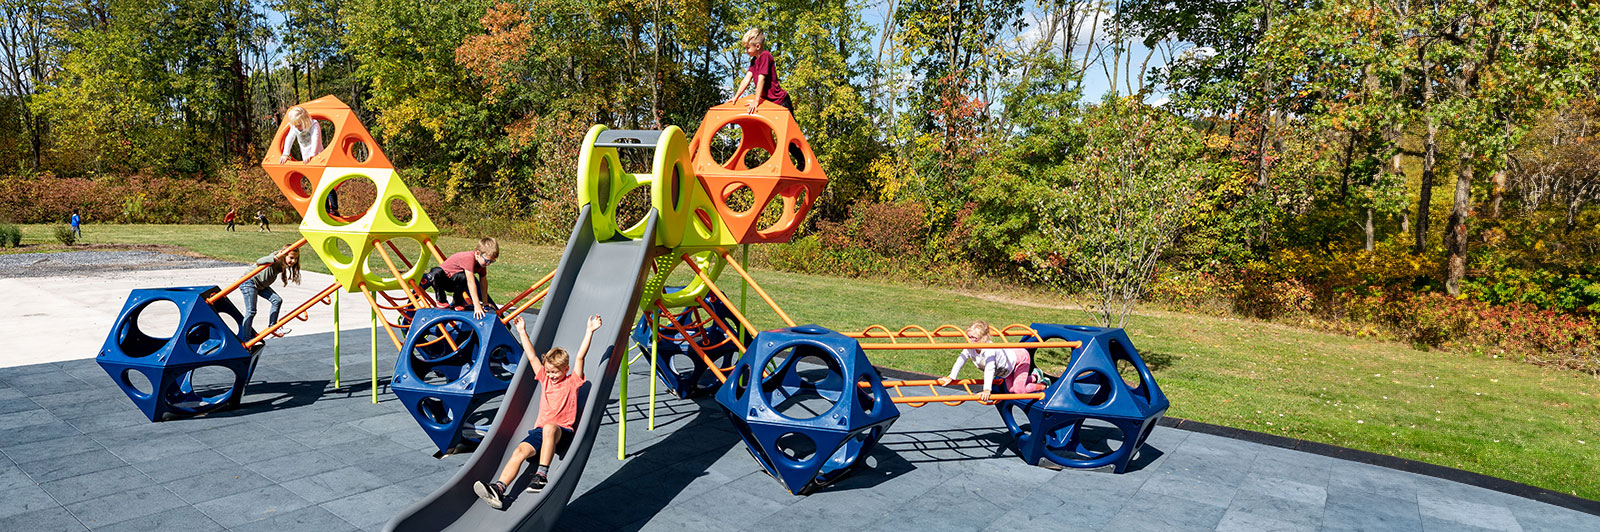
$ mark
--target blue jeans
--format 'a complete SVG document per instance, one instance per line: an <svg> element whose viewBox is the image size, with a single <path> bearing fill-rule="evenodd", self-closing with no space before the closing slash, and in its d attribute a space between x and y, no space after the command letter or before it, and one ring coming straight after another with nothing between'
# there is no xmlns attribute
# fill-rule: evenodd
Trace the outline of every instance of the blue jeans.
<svg viewBox="0 0 1600 532"><path fill-rule="evenodd" d="M256 314L257 296L265 298L271 303L269 315L269 324L277 322L282 302L282 298L269 287L258 289L253 281L247 281L239 287L244 300L245 311L241 326L241 337L247 341L257 334L253 325L253 320Z"/></svg>

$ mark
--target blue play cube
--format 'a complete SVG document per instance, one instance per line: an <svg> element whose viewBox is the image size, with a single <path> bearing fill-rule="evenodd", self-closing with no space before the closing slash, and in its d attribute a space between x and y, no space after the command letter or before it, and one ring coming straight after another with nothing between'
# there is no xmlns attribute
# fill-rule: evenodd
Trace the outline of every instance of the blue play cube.
<svg viewBox="0 0 1600 532"><path fill-rule="evenodd" d="M794 494L805 494L842 478L867 456L899 415L880 378L856 340L813 324L759 333L716 396L752 454L768 472ZM779 407L786 402L815 394L832 403L826 411L800 418L783 414ZM813 359L822 363L822 367L801 367L801 359ZM769 368L775 357L788 351L788 356L774 367Z"/></svg>
<svg viewBox="0 0 1600 532"><path fill-rule="evenodd" d="M221 290L215 286L134 289L126 301L96 360L147 418L155 422L172 417L195 416L239 405L255 364L255 358L236 336L243 314L226 298L208 304L205 299ZM173 334L165 337L139 327L139 317L166 302L177 307L178 325ZM225 387L212 386L195 389L194 374L213 366L232 375L231 384ZM232 327L224 321L224 316L232 319Z"/></svg>
<svg viewBox="0 0 1600 532"><path fill-rule="evenodd" d="M1027 463L1037 465L1042 458L1063 466L1075 468L1097 468L1110 465L1117 474L1124 471L1169 406L1169 402L1123 329L1047 324L1032 324L1044 340L1080 341L1083 345L1074 351L1066 371L1046 389L1043 400L1003 401L997 406L1004 421L1015 439L1017 452ZM1137 384L1128 383L1118 372L1118 361L1128 365L1140 377ZM1027 427L1017 421L1014 409L1025 411Z"/></svg>
<svg viewBox="0 0 1600 532"><path fill-rule="evenodd" d="M486 313L483 318L475 318L470 311L424 309L416 312L408 328L408 334L395 366L390 388L442 453L463 441L462 430L469 417L487 402L505 393L523 355L520 344L495 313Z"/></svg>

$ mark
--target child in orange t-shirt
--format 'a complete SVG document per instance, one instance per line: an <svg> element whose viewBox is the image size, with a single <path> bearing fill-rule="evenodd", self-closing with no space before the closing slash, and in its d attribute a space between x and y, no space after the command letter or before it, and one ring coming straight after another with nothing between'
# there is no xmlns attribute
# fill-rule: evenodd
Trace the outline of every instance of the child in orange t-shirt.
<svg viewBox="0 0 1600 532"><path fill-rule="evenodd" d="M512 456L503 468L498 479L488 484L480 481L474 482L474 492L494 509L503 508L506 488L514 482L523 463L538 452L539 464L534 476L527 488L528 492L538 493L546 486L548 468L558 447L565 447L571 440L574 431L579 387L585 382L584 359L595 331L602 325L600 315L593 315L588 319L586 332L575 357L569 365L567 352L558 346L545 354L542 364L540 358L531 355L534 351L520 316L513 321L524 351L529 357L529 364L539 382L540 406L535 426L516 448Z"/></svg>

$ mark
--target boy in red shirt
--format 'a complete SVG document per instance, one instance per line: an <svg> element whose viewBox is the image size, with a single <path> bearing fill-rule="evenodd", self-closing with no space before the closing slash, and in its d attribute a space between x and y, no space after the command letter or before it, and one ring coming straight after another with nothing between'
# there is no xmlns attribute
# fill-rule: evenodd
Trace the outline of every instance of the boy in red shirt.
<svg viewBox="0 0 1600 532"><path fill-rule="evenodd" d="M477 249L453 254L427 273L420 284L422 288L433 287L438 305L442 308L449 307L463 307L461 297L463 292L469 294L476 318L481 318L485 315L484 302L493 308L493 301L488 292L487 278L487 267L498 259L499 252L497 240L486 237L480 240ZM452 297L452 302L448 306L445 302L447 291ZM467 279L469 270L472 275L472 280Z"/></svg>
<svg viewBox="0 0 1600 532"><path fill-rule="evenodd" d="M601 325L600 315L593 315L588 320L586 332L574 359L569 363L566 351L558 346L545 354L543 362L536 356L520 316L513 321L525 354L529 357L529 365L539 382L540 404L535 426L516 448L511 458L504 466L498 479L488 484L478 481L474 483L474 492L494 509L503 508L506 488L514 482L523 463L538 452L539 466L527 488L528 492L537 493L546 486L548 467L557 449L570 443L574 430L579 388L586 382L584 372L584 358L595 332Z"/></svg>
<svg viewBox="0 0 1600 532"><path fill-rule="evenodd" d="M750 28L740 40L746 54L752 58L745 77L736 91L730 103L742 97L746 89L753 86L755 98L748 104L747 111L753 114L760 101L771 101L793 112L793 108L787 92L780 86L771 53L764 49L764 33L758 28Z"/></svg>

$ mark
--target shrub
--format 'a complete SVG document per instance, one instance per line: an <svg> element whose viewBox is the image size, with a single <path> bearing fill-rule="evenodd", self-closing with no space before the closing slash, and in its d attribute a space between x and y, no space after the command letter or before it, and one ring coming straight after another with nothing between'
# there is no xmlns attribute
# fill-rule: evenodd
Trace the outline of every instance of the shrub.
<svg viewBox="0 0 1600 532"><path fill-rule="evenodd" d="M56 224L53 229L54 235L57 240L63 244L69 246L73 245L76 241L77 237L72 228L64 224Z"/></svg>
<svg viewBox="0 0 1600 532"><path fill-rule="evenodd" d="M8 223L0 223L0 247L19 247L22 237L20 229L18 226Z"/></svg>

